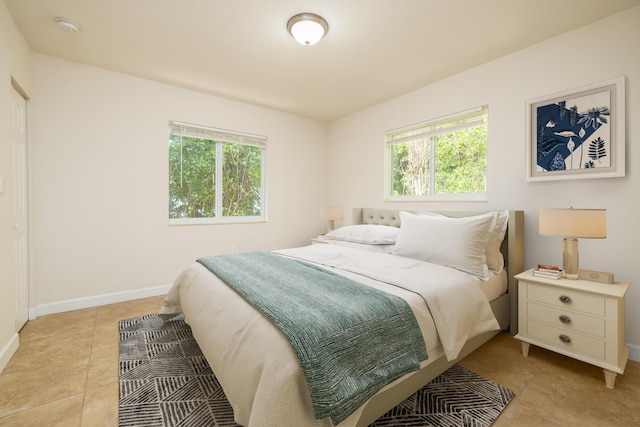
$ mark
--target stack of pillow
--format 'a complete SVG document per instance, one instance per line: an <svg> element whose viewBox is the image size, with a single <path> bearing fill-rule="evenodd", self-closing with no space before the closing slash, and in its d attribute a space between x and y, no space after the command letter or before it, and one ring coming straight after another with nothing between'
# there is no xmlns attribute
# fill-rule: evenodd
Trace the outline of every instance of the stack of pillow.
<svg viewBox="0 0 640 427"><path fill-rule="evenodd" d="M326 235L340 244L411 258L455 268L482 279L489 279L489 271L500 273L504 267L504 258L500 248L506 232L509 215L508 211L497 211L475 216L453 218L430 212L420 212L416 214L400 211L401 224L400 228L382 225L355 225L343 227L330 232Z"/></svg>

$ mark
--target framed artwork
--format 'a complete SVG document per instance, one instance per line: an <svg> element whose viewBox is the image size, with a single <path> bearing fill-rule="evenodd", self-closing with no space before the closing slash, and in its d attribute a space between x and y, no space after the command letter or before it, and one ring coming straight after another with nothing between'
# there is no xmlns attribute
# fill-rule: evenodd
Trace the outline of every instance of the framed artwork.
<svg viewBox="0 0 640 427"><path fill-rule="evenodd" d="M526 153L527 181L536 181L620 177L625 176L625 78L623 76L605 82L527 101L527 148Z"/></svg>

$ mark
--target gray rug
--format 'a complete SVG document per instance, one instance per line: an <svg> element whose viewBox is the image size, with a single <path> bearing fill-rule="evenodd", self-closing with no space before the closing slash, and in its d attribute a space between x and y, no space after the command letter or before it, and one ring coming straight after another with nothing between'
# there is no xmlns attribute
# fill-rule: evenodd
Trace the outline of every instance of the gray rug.
<svg viewBox="0 0 640 427"><path fill-rule="evenodd" d="M120 321L119 328L120 337L119 380L120 395L119 406L119 427L205 427L239 426L233 421L233 412L218 382L193 337L189 327L181 317L164 323L155 313ZM513 391L483 378L459 366L455 365L376 421L371 427L394 426L400 427L439 426L490 426L515 395Z"/></svg>

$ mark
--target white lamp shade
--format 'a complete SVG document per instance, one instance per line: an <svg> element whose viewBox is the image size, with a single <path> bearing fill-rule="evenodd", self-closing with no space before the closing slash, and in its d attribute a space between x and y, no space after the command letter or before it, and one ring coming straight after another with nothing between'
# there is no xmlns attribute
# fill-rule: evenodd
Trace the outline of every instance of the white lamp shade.
<svg viewBox="0 0 640 427"><path fill-rule="evenodd" d="M341 206L324 206L322 209L322 215L324 219L332 220L339 219L343 219L343 207Z"/></svg>
<svg viewBox="0 0 640 427"><path fill-rule="evenodd" d="M539 233L543 235L561 236L575 238L606 238L606 209L548 209L539 211Z"/></svg>
<svg viewBox="0 0 640 427"><path fill-rule="evenodd" d="M290 19L287 26L289 31L295 40L302 45L310 46L319 42L328 30L328 25L324 19L317 15L309 13L304 13L295 16Z"/></svg>

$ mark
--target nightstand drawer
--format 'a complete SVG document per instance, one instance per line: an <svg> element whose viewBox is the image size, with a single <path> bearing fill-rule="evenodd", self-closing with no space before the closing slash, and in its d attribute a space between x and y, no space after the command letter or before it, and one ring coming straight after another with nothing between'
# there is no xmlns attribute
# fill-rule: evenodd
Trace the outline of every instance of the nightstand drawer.
<svg viewBox="0 0 640 427"><path fill-rule="evenodd" d="M543 324L532 320L527 320L527 335L531 337L560 349L564 349L571 352L578 352L600 359L605 359L605 345L604 341L562 329Z"/></svg>
<svg viewBox="0 0 640 427"><path fill-rule="evenodd" d="M605 319L585 315L568 310L563 307L558 308L529 301L527 305L527 316L531 319L538 320L559 327L565 328L570 331L572 330L603 338L605 337Z"/></svg>
<svg viewBox="0 0 640 427"><path fill-rule="evenodd" d="M605 298L573 291L565 289L557 288L550 286L542 286L534 284L529 284L527 294L527 299L561 307L568 308L586 313L605 317Z"/></svg>

